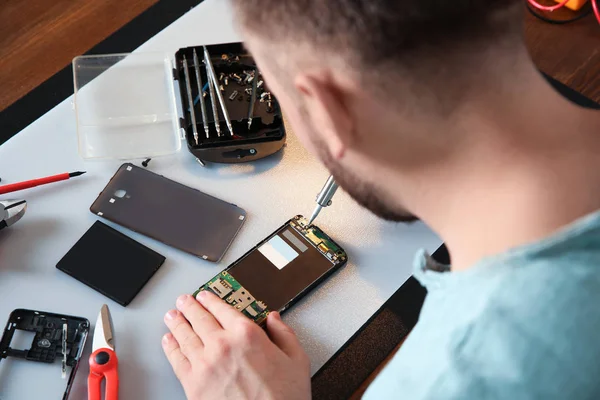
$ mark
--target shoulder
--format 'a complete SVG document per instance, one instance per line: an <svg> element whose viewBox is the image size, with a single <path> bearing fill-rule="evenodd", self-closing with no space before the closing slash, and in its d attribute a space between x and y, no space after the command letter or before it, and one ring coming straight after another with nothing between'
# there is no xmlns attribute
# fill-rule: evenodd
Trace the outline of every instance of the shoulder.
<svg viewBox="0 0 600 400"><path fill-rule="evenodd" d="M439 291L432 291L429 295L418 323L399 353L374 385L373 392L387 392L404 394L406 398L425 399L441 398L458 399L504 398L527 399L600 398L600 388L595 377L600 376L600 340L597 333L600 326L600 261L588 258L552 258L550 259L513 259L510 263L493 265L502 270L480 280L476 279L449 284Z"/></svg>
<svg viewBox="0 0 600 400"><path fill-rule="evenodd" d="M597 398L599 386L596 379L600 374L600 341L597 336L600 325L600 258L597 249L591 252L551 254L547 257L513 259L505 265L495 266L503 269L485 297L484 304L473 318L461 328L463 340L453 342L451 350L456 375L468 375L467 388L477 387L491 394L497 391L512 391L515 396L528 394L527 398Z"/></svg>
<svg viewBox="0 0 600 400"><path fill-rule="evenodd" d="M577 280L560 284L555 280L551 279L514 286L490 296L489 301L476 319L461 327L460 339L449 344L448 351L453 362L445 380L461 382L456 388L459 393L476 390L492 397L494 393L504 393L516 398L598 398L600 394L597 378L600 374L600 343L597 332L600 322L600 314L597 310L600 298L600 290L593 292L577 285Z"/></svg>

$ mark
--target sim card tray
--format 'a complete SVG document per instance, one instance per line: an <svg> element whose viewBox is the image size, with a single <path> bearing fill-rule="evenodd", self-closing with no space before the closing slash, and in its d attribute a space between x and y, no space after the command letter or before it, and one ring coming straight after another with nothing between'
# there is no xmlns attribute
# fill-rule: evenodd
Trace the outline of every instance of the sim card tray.
<svg viewBox="0 0 600 400"><path fill-rule="evenodd" d="M17 309L11 313L0 342L0 362L4 359L11 357L31 361L51 364L60 361L63 379L66 378L67 367L72 367L68 379L66 388L62 399L67 400L75 377L90 328L90 322L85 318L21 309ZM14 335L18 330L34 333L34 338L29 349L25 350L12 349L10 345Z"/></svg>

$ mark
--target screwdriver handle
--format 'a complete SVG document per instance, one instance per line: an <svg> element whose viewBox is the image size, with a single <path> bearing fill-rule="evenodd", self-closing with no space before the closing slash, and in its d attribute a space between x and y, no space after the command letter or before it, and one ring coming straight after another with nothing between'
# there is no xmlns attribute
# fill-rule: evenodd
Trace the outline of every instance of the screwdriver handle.
<svg viewBox="0 0 600 400"><path fill-rule="evenodd" d="M320 193L318 195L316 201L321 207L327 207L331 205L333 196L334 196L339 186L335 181L333 176L330 176L327 181Z"/></svg>
<svg viewBox="0 0 600 400"><path fill-rule="evenodd" d="M0 186L0 194L5 194L13 192L27 189L46 184L60 181L67 180L71 177L69 173L64 173L48 177L36 179L18 183L4 185Z"/></svg>

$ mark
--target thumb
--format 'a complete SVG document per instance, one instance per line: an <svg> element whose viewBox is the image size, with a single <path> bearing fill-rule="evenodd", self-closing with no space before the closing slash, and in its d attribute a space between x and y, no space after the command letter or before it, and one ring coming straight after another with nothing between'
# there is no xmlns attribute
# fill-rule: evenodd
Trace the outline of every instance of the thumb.
<svg viewBox="0 0 600 400"><path fill-rule="evenodd" d="M269 336L274 344L278 346L284 353L290 357L295 358L303 351L294 331L282 321L279 312L273 312L268 315L267 322L267 329Z"/></svg>

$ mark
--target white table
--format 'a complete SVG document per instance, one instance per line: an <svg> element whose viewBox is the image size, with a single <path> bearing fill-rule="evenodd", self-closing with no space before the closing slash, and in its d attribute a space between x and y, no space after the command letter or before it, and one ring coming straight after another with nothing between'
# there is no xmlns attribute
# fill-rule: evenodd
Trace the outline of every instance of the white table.
<svg viewBox="0 0 600 400"><path fill-rule="evenodd" d="M173 399L185 397L162 352L160 341L166 331L162 315L173 306L178 295L192 291L240 256L292 216L301 213L308 216L314 207L314 199L329 173L302 147L291 131L283 153L258 162L234 166L212 165L203 169L184 148L177 155L154 159L150 164L151 170L245 208L248 213L248 220L220 265L204 261L122 228L117 229L166 256L167 261L132 303L124 308L56 269L55 265L98 217L89 213L89 207L122 161L84 162L78 155L72 99L68 98L0 147L0 171L4 184L67 171L87 170L88 174L80 178L14 194L10 197L25 198L29 205L28 212L18 224L0 233L0 320L5 320L14 308L27 308L87 317L93 324L103 302L110 305L116 332L116 348L120 361L121 399ZM297 332L312 361L314 374L345 342L410 276L413 255L418 248L436 249L442 242L423 225L404 226L383 222L361 208L344 193L339 191L334 200L334 206L324 211L317 223L348 251L350 263L286 314L284 318ZM164 51L173 54L181 47L241 40L234 30L227 1L207 0L147 42L136 51ZM52 366L6 359L0 363L0 400L59 398L66 383L60 379L60 362ZM87 360L91 345L91 335L70 399L86 399Z"/></svg>

